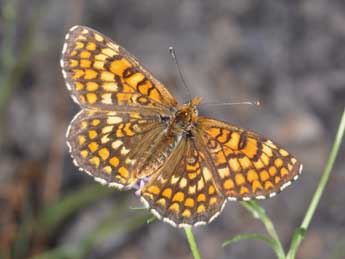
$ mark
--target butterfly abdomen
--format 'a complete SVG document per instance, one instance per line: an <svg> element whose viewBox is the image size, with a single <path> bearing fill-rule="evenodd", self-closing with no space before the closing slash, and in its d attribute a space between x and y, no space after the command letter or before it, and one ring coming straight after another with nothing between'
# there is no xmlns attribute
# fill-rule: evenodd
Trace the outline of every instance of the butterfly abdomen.
<svg viewBox="0 0 345 259"><path fill-rule="evenodd" d="M138 164L137 171L137 177L141 178L149 176L156 172L167 160L168 158L175 149L181 139L182 135L171 135L167 129L165 129L158 138L154 140L150 147L142 156Z"/></svg>

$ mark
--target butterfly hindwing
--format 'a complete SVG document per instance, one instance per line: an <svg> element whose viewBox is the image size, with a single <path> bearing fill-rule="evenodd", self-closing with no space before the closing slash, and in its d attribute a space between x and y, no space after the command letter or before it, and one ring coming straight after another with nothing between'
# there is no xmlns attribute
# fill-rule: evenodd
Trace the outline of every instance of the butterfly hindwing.
<svg viewBox="0 0 345 259"><path fill-rule="evenodd" d="M215 178L220 179L217 184L224 194L231 200L241 199L246 200L254 198L261 199L274 196L293 181L297 179L302 169L302 165L298 162L296 158L273 142L253 132L211 119L199 117L198 123L204 144L205 143L207 150L216 169Z"/></svg>
<svg viewBox="0 0 345 259"><path fill-rule="evenodd" d="M144 187L141 192L142 198L155 215L175 226L199 225L207 223L214 219L220 212L225 203L225 198L217 189L212 176L211 169L207 163L203 154L198 148L193 139L185 136L180 142L173 153L158 172L152 176L152 179Z"/></svg>
<svg viewBox="0 0 345 259"><path fill-rule="evenodd" d="M157 116L149 114L145 115L134 112L107 112L91 110L82 110L73 120L67 132L67 142L70 148L70 152L77 166L93 176L97 180L105 184L112 185L120 188L129 186L135 183L136 179L135 175L133 175L134 169L137 165L141 153L148 149L151 144L163 130L162 126L158 121Z"/></svg>

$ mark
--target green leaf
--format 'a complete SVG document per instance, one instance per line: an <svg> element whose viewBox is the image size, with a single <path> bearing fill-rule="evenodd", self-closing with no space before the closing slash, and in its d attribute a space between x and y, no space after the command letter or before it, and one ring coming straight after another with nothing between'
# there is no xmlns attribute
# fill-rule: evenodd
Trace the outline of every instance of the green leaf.
<svg viewBox="0 0 345 259"><path fill-rule="evenodd" d="M253 234L243 234L237 235L230 239L224 242L222 245L224 247L226 246L242 240L247 240L252 239L259 240L263 241L270 246L275 250L276 250L277 245L275 241L273 239L261 234L257 234L255 233Z"/></svg>
<svg viewBox="0 0 345 259"><path fill-rule="evenodd" d="M245 201L241 202L241 205L247 209L247 210L251 212L254 218L259 219L265 218L266 214L265 210L255 201Z"/></svg>
<svg viewBox="0 0 345 259"><path fill-rule="evenodd" d="M253 214L254 218L256 218L260 220L264 225L268 233L272 239L275 243L275 251L277 254L278 258L285 258L285 253L283 247L281 243L278 235L274 227L273 223L268 216L263 208L255 201L245 201L241 202L241 205Z"/></svg>

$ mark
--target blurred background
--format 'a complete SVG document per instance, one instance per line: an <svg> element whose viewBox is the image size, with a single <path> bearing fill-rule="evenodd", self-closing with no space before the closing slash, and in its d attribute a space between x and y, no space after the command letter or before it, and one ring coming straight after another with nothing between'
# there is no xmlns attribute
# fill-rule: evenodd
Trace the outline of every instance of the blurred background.
<svg viewBox="0 0 345 259"><path fill-rule="evenodd" d="M171 45L175 47L183 71L193 96L201 96L205 102L231 102L259 100L262 104L260 108L242 105L202 108L200 114L214 117L258 132L283 145L304 163L304 172L298 181L275 198L260 202L272 219L286 249L294 230L301 222L322 172L345 104L345 2L341 0L286 1L232 0L205 1L199 0L173 1L68 0L54 1L0 0L0 253L2 258L191 258L191 254L183 231L159 221L147 222L152 216L146 211L129 209L142 206L133 192L122 192L99 185L88 176L79 172L72 162L65 143L65 131L71 119L80 110L68 95L60 70L59 61L65 35L70 27L77 24L89 26L107 35L133 54L182 102L187 101L188 96L179 79L176 68L168 50ZM344 258L345 248L345 168L343 147L315 216L298 253L298 258ZM265 227L238 203L228 202L222 214L211 225L194 229L202 258L275 258L273 251L261 241L244 241L222 248L221 244L235 235L247 233L265 233Z"/></svg>

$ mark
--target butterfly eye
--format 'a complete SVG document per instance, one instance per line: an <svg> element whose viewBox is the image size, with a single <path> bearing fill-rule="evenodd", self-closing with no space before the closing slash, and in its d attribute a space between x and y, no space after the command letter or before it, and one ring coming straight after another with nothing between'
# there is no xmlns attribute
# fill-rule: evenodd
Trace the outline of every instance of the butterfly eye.
<svg viewBox="0 0 345 259"><path fill-rule="evenodd" d="M170 119L170 117L166 116L160 116L160 118L163 123L167 123Z"/></svg>

